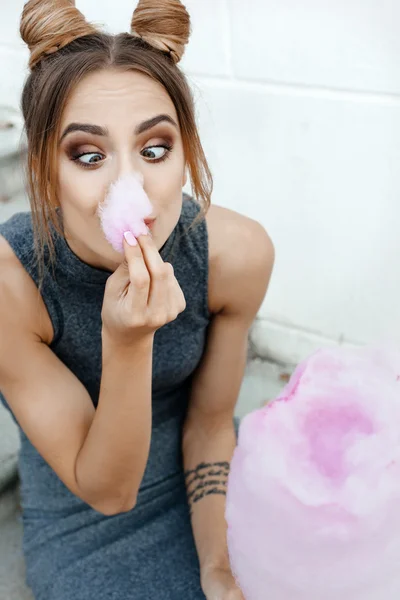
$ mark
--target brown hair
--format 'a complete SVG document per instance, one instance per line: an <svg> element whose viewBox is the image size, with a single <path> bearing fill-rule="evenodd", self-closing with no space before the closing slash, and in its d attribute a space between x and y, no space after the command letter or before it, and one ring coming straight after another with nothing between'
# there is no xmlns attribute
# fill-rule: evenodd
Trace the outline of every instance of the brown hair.
<svg viewBox="0 0 400 600"><path fill-rule="evenodd" d="M99 31L85 20L84 16L77 10L73 0L29 0L23 10L20 29L21 36L31 51L30 63L31 72L25 84L22 96L22 107L28 142L28 161L27 166L28 186L35 237L35 246L41 275L44 268L44 249L49 248L50 257L54 259L54 247L51 232L52 226L62 235L57 213L57 183L56 172L57 150L61 116L73 88L88 74L104 68L118 68L137 71L162 84L174 104L178 117L194 197L201 205L203 215L209 207L212 188L212 178L200 140L196 124L193 98L184 74L177 66L190 36L190 18L185 8L179 0L141 0L133 14L131 34L125 33L114 36Z"/></svg>

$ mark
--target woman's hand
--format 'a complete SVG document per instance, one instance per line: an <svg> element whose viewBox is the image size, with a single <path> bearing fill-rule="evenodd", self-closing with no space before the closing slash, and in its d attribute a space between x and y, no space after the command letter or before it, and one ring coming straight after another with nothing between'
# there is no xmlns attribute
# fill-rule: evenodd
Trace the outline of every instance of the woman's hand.
<svg viewBox="0 0 400 600"><path fill-rule="evenodd" d="M104 296L102 312L103 331L106 335L108 340L118 345L129 346L137 341L152 337L157 329L174 320L185 309L186 305L183 293L175 277L172 265L163 261L150 235L141 235L136 245L130 245L125 238L124 243L125 259L108 280ZM132 242L132 238L128 236L127 240Z"/></svg>
<svg viewBox="0 0 400 600"><path fill-rule="evenodd" d="M201 582L202 588L207 600L246 600L238 586L230 569L223 567L210 567L204 572L202 574Z"/></svg>

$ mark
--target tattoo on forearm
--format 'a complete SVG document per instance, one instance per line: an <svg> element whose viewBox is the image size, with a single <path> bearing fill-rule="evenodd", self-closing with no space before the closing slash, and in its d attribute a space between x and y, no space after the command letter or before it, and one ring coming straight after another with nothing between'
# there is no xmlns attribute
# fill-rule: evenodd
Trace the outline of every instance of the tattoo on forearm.
<svg viewBox="0 0 400 600"><path fill-rule="evenodd" d="M191 512L193 509L194 504L206 496L213 495L226 495L226 489L230 466L229 462L217 462L213 463L200 463L195 469L184 471L188 500Z"/></svg>

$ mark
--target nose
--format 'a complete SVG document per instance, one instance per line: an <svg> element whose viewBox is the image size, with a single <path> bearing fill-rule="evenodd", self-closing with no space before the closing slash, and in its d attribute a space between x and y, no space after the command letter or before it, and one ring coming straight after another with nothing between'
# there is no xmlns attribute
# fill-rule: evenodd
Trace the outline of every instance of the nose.
<svg viewBox="0 0 400 600"><path fill-rule="evenodd" d="M113 174L115 181L126 175L134 175L140 182L143 187L144 183L144 176L141 170L141 166L138 157L135 157L133 152L131 148L124 150L117 154L116 159L116 167Z"/></svg>
<svg viewBox="0 0 400 600"><path fill-rule="evenodd" d="M148 194L148 190L146 190L146 184L144 175L142 171L142 164L139 157L132 151L132 148L126 148L121 150L115 154L115 159L112 171L112 181L108 182L111 184L128 175L133 175L140 183L146 193ZM147 218L150 224L156 217L156 211L153 203L155 198L148 197L153 207L153 211Z"/></svg>
<svg viewBox="0 0 400 600"><path fill-rule="evenodd" d="M118 182L128 176L128 178L133 176L140 184L143 188L145 193L147 193L144 176L142 172L137 160L135 161L132 157L132 153L123 153L125 154L120 154L115 162L116 167L113 169L112 176L112 181L109 181L110 185ZM145 222L151 229L152 223L156 218L156 211L153 203L153 199L148 196L153 209L150 215L147 216Z"/></svg>

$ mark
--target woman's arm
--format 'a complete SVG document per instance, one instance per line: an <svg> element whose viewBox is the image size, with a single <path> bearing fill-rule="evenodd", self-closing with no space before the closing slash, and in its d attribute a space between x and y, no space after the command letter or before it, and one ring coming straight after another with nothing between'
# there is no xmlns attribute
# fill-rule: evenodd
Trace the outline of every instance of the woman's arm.
<svg viewBox="0 0 400 600"><path fill-rule="evenodd" d="M227 477L229 473L229 465L236 443L236 437L233 420L234 412L245 368L247 351L247 329L234 317L218 315L211 326L207 351L193 384L190 407L185 425L183 441L183 454L188 500L191 511L192 525L202 572L210 566L229 566L226 543L225 502Z"/></svg>
<svg viewBox="0 0 400 600"><path fill-rule="evenodd" d="M52 335L49 317L35 285L7 245L0 240L0 388L20 425L33 445L71 491L95 509L105 514L113 514L125 511L133 507L147 461L151 432L151 390L152 344L148 338L142 343L120 348L103 339L103 368L98 408L95 410L88 393L79 380L57 357L47 345Z"/></svg>
<svg viewBox="0 0 400 600"><path fill-rule="evenodd" d="M211 323L206 351L193 383L192 394L183 436L183 451L189 502L191 507L193 530L201 567L202 575L210 568L229 568L229 562L226 540L225 503L227 475L236 440L233 422L234 411L241 385L246 363L248 332L264 298L271 275L274 259L274 250L271 242L265 231L258 223L233 214L229 210L229 215L223 214L224 230L214 221L209 228L211 238L218 231L218 250L210 274L210 299L219 310ZM199 467L203 463L210 466Z"/></svg>
<svg viewBox="0 0 400 600"><path fill-rule="evenodd" d="M151 394L153 338L148 338L127 348L114 347L103 335L103 360L101 382L98 405L83 444L77 457L75 468L76 481L87 497L106 499L103 512L109 510L113 514L130 510L135 506L137 493L141 483L147 462L150 447L152 414Z"/></svg>

